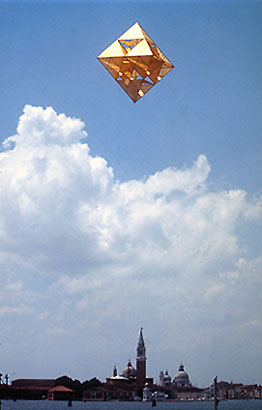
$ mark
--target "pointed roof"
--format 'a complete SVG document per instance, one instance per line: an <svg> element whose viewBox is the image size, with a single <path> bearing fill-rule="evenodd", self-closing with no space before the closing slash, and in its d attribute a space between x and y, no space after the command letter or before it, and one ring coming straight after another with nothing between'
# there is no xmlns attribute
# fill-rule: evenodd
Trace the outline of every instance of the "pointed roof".
<svg viewBox="0 0 262 410"><path fill-rule="evenodd" d="M138 345L140 345L144 346L144 342L142 330L144 329L141 327L139 336Z"/></svg>
<svg viewBox="0 0 262 410"><path fill-rule="evenodd" d="M49 392L73 392L71 393L75 392L71 389L64 386L58 385L60 386L57 386L51 389L49 389Z"/></svg>

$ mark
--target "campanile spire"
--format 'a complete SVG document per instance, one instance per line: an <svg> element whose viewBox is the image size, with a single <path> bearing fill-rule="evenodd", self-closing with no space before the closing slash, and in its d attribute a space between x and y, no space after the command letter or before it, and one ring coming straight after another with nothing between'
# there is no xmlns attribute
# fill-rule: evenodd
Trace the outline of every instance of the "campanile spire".
<svg viewBox="0 0 262 410"><path fill-rule="evenodd" d="M143 330L142 326L140 330L139 337L137 347L137 360L146 360L146 350L142 332Z"/></svg>
<svg viewBox="0 0 262 410"><path fill-rule="evenodd" d="M140 330L138 342L137 347L136 366L137 370L137 381L138 385L143 387L145 383L146 375L146 349L143 337L143 328L140 329Z"/></svg>

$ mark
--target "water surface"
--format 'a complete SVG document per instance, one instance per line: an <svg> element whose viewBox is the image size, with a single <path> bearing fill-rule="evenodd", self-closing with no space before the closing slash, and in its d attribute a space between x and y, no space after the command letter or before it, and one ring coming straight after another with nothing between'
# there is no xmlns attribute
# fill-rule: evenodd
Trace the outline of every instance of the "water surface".
<svg viewBox="0 0 262 410"><path fill-rule="evenodd" d="M12 400L6 401L4 400L2 404L2 410L70 410L68 409L77 410L149 410L153 408L150 402L116 402L112 401L106 402L73 402L71 409L66 401L50 401L44 400L37 401L19 400L15 402L11 401ZM195 401L193 402L158 402L154 410L214 410L214 402L199 402ZM222 401L219 403L218 410L262 410L262 400L231 400L227 401Z"/></svg>

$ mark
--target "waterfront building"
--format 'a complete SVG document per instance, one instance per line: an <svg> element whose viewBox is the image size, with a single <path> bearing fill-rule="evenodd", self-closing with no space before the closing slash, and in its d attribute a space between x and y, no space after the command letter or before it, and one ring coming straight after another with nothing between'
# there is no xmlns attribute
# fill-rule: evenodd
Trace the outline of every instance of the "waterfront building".
<svg viewBox="0 0 262 410"><path fill-rule="evenodd" d="M183 401L192 400L211 400L214 396L214 389L212 385L205 389L199 388L191 384L189 376L185 369L184 365L181 363L178 370L172 379L168 372L160 372L158 385L153 383L153 378L146 376L146 347L144 341L142 327L139 334L136 350L136 367L134 367L130 358L120 374L119 374L116 366L113 367L113 375L107 378L104 384L95 378L90 380L90 382L81 384L78 380L73 381L66 376L55 379L18 379L13 381L11 387L6 384L0 384L0 398L13 399L37 399L62 400L118 400L129 401L142 400L146 401L155 400L159 401L170 400L179 400ZM244 385L240 383L230 383L223 381L217 382L217 396L219 400L232 399L262 399L262 386L254 385Z"/></svg>
<svg viewBox="0 0 262 410"><path fill-rule="evenodd" d="M122 377L126 378L132 381L136 380L137 376L137 370L133 367L130 358L129 360L126 367L124 368L122 373Z"/></svg>
<svg viewBox="0 0 262 410"><path fill-rule="evenodd" d="M139 336L139 338L137 346L136 367L136 377L137 385L141 387L144 387L146 379L146 350L142 332L142 328L141 328Z"/></svg>
<svg viewBox="0 0 262 410"><path fill-rule="evenodd" d="M171 376L169 375L167 369L165 373L165 375L163 371L160 371L159 380L159 386L164 387L169 387L171 384Z"/></svg>
<svg viewBox="0 0 262 410"><path fill-rule="evenodd" d="M119 386L115 385L111 385L104 383L103 385L89 388L84 390L83 395L83 401L104 401L111 400L130 401L134 401L139 399L135 390L132 385L125 385Z"/></svg>
<svg viewBox="0 0 262 410"><path fill-rule="evenodd" d="M147 377L146 374L146 348L143 336L143 330L141 327L139 334L136 352L136 369L132 364L131 359L128 360L127 364L119 375L115 365L113 369L113 375L107 378L105 383L101 387L100 391L93 392L93 397L100 397L104 399L135 400L142 399L144 385L147 384L149 390L153 388L153 378ZM85 399L90 400L92 396L92 392L85 392Z"/></svg>
<svg viewBox="0 0 262 410"><path fill-rule="evenodd" d="M253 385L244 385L241 383L237 383L222 381L217 382L217 395L219 400L236 399L262 399L262 386L257 384ZM210 392L210 398L213 394L213 385L211 385Z"/></svg>
<svg viewBox="0 0 262 410"><path fill-rule="evenodd" d="M13 381L12 382L12 386L15 390L18 397L18 398L29 399L42 399L47 398L48 392L50 389L55 387L56 383L55 384L55 379L18 379Z"/></svg>
<svg viewBox="0 0 262 410"><path fill-rule="evenodd" d="M146 374L146 347L144 341L143 334L143 330L141 327L139 334L139 336L136 351L136 368L131 364L131 359L129 359L127 364L120 375L117 374L117 368L118 367L114 366L113 371L113 376L106 378L106 385L113 385L117 387L121 387L129 385L133 385L133 388L137 390L142 390L147 382L151 387L153 384L153 378L147 377Z"/></svg>
<svg viewBox="0 0 262 410"><path fill-rule="evenodd" d="M70 400L74 399L75 394L74 390L68 388L64 386L56 386L56 387L49 389L48 394L47 396L48 400Z"/></svg>
<svg viewBox="0 0 262 410"><path fill-rule="evenodd" d="M190 387L192 386L190 382L189 377L187 373L184 369L184 365L181 363L178 371L175 375L173 381L174 388L175 387Z"/></svg>
<svg viewBox="0 0 262 410"><path fill-rule="evenodd" d="M185 387L189 387L193 386L191 385L188 373L184 370L184 366L181 362L178 372L175 375L173 380L171 383L171 376L169 375L167 369L164 375L163 371L160 371L159 378L159 386L164 387L171 387L176 388Z"/></svg>
<svg viewBox="0 0 262 410"><path fill-rule="evenodd" d="M159 376L158 393L159 395L159 391L165 394L165 398L166 397L170 399L185 400L201 400L205 398L205 390L197 387L192 386L189 377L188 373L184 370L184 366L181 362L178 372L175 375L172 382L171 376L168 374L167 370L164 375L163 371L161 371Z"/></svg>

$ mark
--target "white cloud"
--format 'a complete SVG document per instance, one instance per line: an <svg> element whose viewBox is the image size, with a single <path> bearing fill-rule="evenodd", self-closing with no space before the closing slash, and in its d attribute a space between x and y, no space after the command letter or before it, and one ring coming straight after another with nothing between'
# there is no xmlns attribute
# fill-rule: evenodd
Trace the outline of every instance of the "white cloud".
<svg viewBox="0 0 262 410"><path fill-rule="evenodd" d="M43 321L47 320L50 316L50 312L46 311L43 312L42 312L37 316L37 320L42 321Z"/></svg>
<svg viewBox="0 0 262 410"><path fill-rule="evenodd" d="M202 317L210 321L219 300L224 302L216 311L217 320L227 314L229 305L234 300L234 312L240 319L246 303L245 286L257 301L259 290L257 286L261 263L260 259L250 255L245 239L241 234L241 226L251 230L253 221L259 220L261 200L257 197L251 198L242 190L210 190L208 182L211 167L205 155L200 155L192 165L179 169L170 167L140 180L133 180L122 183L116 180L112 169L103 158L92 156L85 140L87 135L80 120L57 114L50 108L26 106L19 122L16 135L4 141L5 152L0 153L0 211L1 269L0 314L35 314L36 322L50 321L49 333L63 333L68 327L65 323L69 321L72 327L77 327L75 315L81 315L83 328L99 323L104 326L109 317L123 325L127 319L137 327L141 324L139 315L143 312L143 321L151 323L153 311L155 321L160 330L167 326L171 329L173 321L182 328L194 316L196 325L202 322ZM244 320L251 323L261 319L253 317L247 307ZM206 302L211 310L206 312ZM171 339L174 331L169 330Z"/></svg>
<svg viewBox="0 0 262 410"><path fill-rule="evenodd" d="M33 107L27 104L24 108L24 115L20 117L17 129L17 135L7 138L4 142L4 147L8 147L8 141L14 142L17 148L21 147L38 147L41 145L70 145L80 141L86 137L87 133L83 129L84 125L83 122L78 119L67 117L63 114L57 115L55 111L50 107L44 109L41 107Z"/></svg>
<svg viewBox="0 0 262 410"><path fill-rule="evenodd" d="M33 313L34 311L34 309L26 306L25 305L9 306L8 305L0 307L0 315L12 314L21 316Z"/></svg>
<svg viewBox="0 0 262 410"><path fill-rule="evenodd" d="M56 287L61 288L59 289L64 290L70 294L81 293L86 292L90 290L100 288L102 285L102 281L99 279L94 278L90 278L89 275L81 275L83 276L77 278L73 278L68 276L62 276L60 280L56 283Z"/></svg>
<svg viewBox="0 0 262 410"><path fill-rule="evenodd" d="M262 320L253 320L248 322L247 322L242 326L245 327L261 327L262 325Z"/></svg>
<svg viewBox="0 0 262 410"><path fill-rule="evenodd" d="M204 296L206 302L210 302L213 298L222 292L225 288L225 284L223 283L215 282L217 283L212 283L209 287L205 289Z"/></svg>
<svg viewBox="0 0 262 410"><path fill-rule="evenodd" d="M59 327L55 328L47 328L46 332L48 336L58 336L63 335L61 336L69 335L71 334L70 330Z"/></svg>

